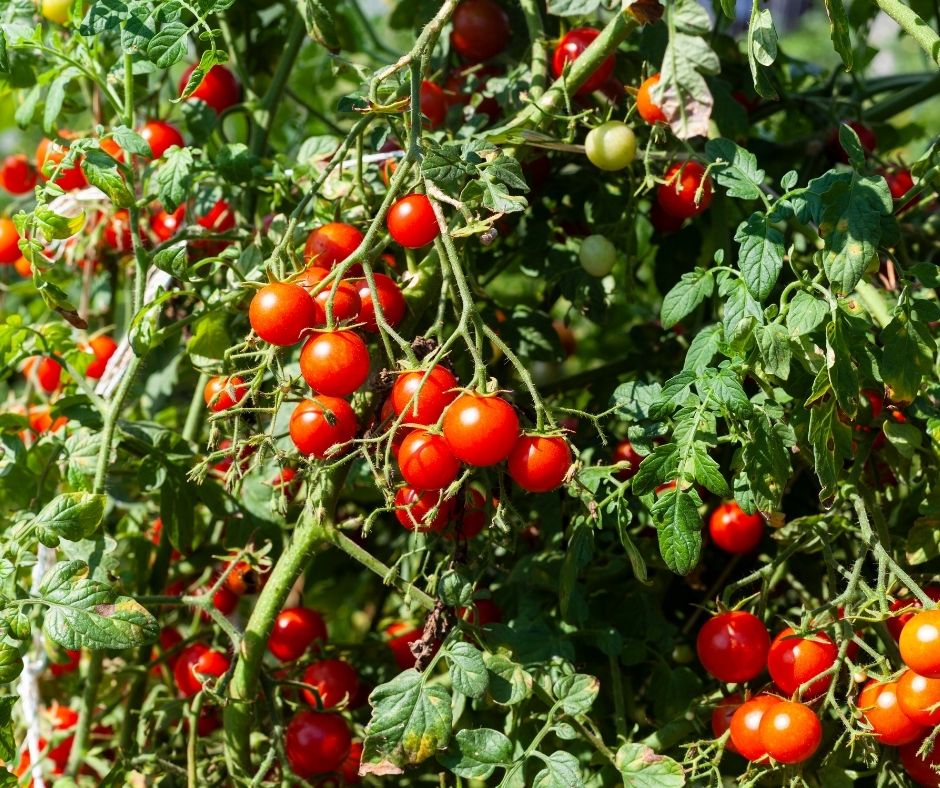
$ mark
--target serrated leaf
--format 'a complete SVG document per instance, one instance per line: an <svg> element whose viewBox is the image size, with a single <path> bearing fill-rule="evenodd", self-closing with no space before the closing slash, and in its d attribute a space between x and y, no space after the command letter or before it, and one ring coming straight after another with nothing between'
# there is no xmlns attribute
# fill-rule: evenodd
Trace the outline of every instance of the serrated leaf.
<svg viewBox="0 0 940 788"><path fill-rule="evenodd" d="M15 680L22 673L23 662L18 648L11 643L4 640L0 640L0 684L8 684Z"/></svg>
<svg viewBox="0 0 940 788"><path fill-rule="evenodd" d="M111 135L114 140L120 147L126 153L144 156L152 158L153 154L152 150L148 142L137 132L124 126L120 126L112 130Z"/></svg>
<svg viewBox="0 0 940 788"><path fill-rule="evenodd" d="M532 783L532 788L581 788L584 784L582 779L579 761L574 755L563 751L556 751L547 758L542 757L545 768L536 774Z"/></svg>
<svg viewBox="0 0 940 788"><path fill-rule="evenodd" d="M719 350L720 343L722 339L722 329L720 325L715 324L699 330L690 343L683 365L683 369L698 372L708 367Z"/></svg>
<svg viewBox="0 0 940 788"><path fill-rule="evenodd" d="M921 445L923 438L923 432L911 423L898 423L889 419L884 423L883 430L888 441L900 454L908 459L912 458Z"/></svg>
<svg viewBox="0 0 940 788"><path fill-rule="evenodd" d="M489 694L496 703L506 706L515 705L530 696L533 681L532 676L520 665L500 654L492 654L484 653L484 661L490 674L489 687Z"/></svg>
<svg viewBox="0 0 940 788"><path fill-rule="evenodd" d="M765 172L758 167L756 156L728 139L720 138L710 140L706 143L705 150L706 158L716 166L711 168L712 175L719 184L726 188L728 195L739 199L752 200L760 199L761 188L765 179Z"/></svg>
<svg viewBox="0 0 940 788"><path fill-rule="evenodd" d="M189 267L188 248L186 242L179 242L160 250L153 256L152 261L156 267L178 278L185 280L185 273Z"/></svg>
<svg viewBox="0 0 940 788"><path fill-rule="evenodd" d="M17 751L17 743L14 737L13 708L20 697L13 694L0 697L0 760L6 763L10 763L15 759ZM12 774L9 775L15 778L11 785L15 786L19 783Z"/></svg>
<svg viewBox="0 0 940 788"><path fill-rule="evenodd" d="M444 655L448 665L454 690L468 697L479 698L486 692L488 681L486 666L483 660L482 653L470 643L459 641L448 647Z"/></svg>
<svg viewBox="0 0 940 788"><path fill-rule="evenodd" d="M778 509L791 474L791 461L789 447L795 444L795 437L787 426L781 423L773 424L765 413L759 412L754 415L748 423L748 439L743 445L742 453L751 496L756 507L762 511L774 511Z"/></svg>
<svg viewBox="0 0 940 788"><path fill-rule="evenodd" d="M437 759L455 774L468 779L484 780L490 777L497 767L507 767L512 761L513 750L511 741L503 734L498 731L487 728L459 730L455 736L458 752L445 752Z"/></svg>
<svg viewBox="0 0 940 788"><path fill-rule="evenodd" d="M670 570L681 575L687 575L694 569L698 562L702 544L701 528L702 522L698 510L697 496L686 490L673 489L661 492L651 511L658 533L660 552Z"/></svg>
<svg viewBox="0 0 940 788"><path fill-rule="evenodd" d="M633 421L641 421L649 418L649 413L653 403L659 399L662 389L659 383L647 383L640 381L629 381L618 386L613 393L610 406L615 408L619 417Z"/></svg>
<svg viewBox="0 0 940 788"><path fill-rule="evenodd" d="M193 160L191 151L187 148L178 148L168 151L156 173L156 180L159 200L168 212L174 211L187 197L190 185Z"/></svg>
<svg viewBox="0 0 940 788"><path fill-rule="evenodd" d="M31 525L38 530L40 541L49 546L57 546L59 538L77 541L92 535L103 521L106 496L87 493L66 493L58 496L45 506L31 521Z"/></svg>
<svg viewBox="0 0 940 788"><path fill-rule="evenodd" d="M570 716L578 716L586 714L590 709L596 699L600 689L600 682L596 677L585 674L574 674L561 677L555 683L553 687L553 694L557 700L561 701L561 709Z"/></svg>
<svg viewBox="0 0 940 788"><path fill-rule="evenodd" d="M899 403L907 403L912 401L919 391L922 380L932 372L936 350L936 340L930 328L913 319L911 313L904 309L899 309L881 334L881 340L884 347L880 369L891 399Z"/></svg>
<svg viewBox="0 0 940 788"><path fill-rule="evenodd" d="M857 372L852 362L852 354L845 338L841 318L838 317L826 326L826 353L825 357L829 380L840 407L848 418L854 418L858 409L859 381Z"/></svg>
<svg viewBox="0 0 940 788"><path fill-rule="evenodd" d="M309 37L331 51L339 49L339 42L332 10L320 0L304 0L304 17Z"/></svg>
<svg viewBox="0 0 940 788"><path fill-rule="evenodd" d="M763 301L768 298L776 283L783 266L784 250L784 239L782 233L768 222L767 217L761 213L754 213L736 229L735 240L740 243L739 264L744 281L750 294L758 301Z"/></svg>
<svg viewBox="0 0 940 788"><path fill-rule="evenodd" d="M724 497L731 492L721 472L720 467L717 461L709 455L702 444L698 443L694 445L693 458L693 473L695 481L716 495Z"/></svg>
<svg viewBox="0 0 940 788"><path fill-rule="evenodd" d="M632 481L632 489L636 495L643 495L651 492L659 485L665 482L676 478L679 459L678 449L674 443L668 443L655 447L652 453L642 461L637 472Z"/></svg>
<svg viewBox="0 0 940 788"><path fill-rule="evenodd" d="M770 10L759 8L757 0L753 0L750 19L748 26L747 45L748 60L754 87L758 95L768 99L774 99L778 96L777 92L768 76L766 69L772 66L777 56L777 35Z"/></svg>
<svg viewBox="0 0 940 788"><path fill-rule="evenodd" d="M750 415L752 407L750 401L739 380L729 369L724 369L708 381L707 390L708 394L728 412L738 417L745 417Z"/></svg>
<svg viewBox="0 0 940 788"><path fill-rule="evenodd" d="M782 325L775 323L761 328L758 332L758 346L764 367L768 374L778 377L782 380L786 380L789 376L792 353L790 346L789 334Z"/></svg>
<svg viewBox="0 0 940 788"><path fill-rule="evenodd" d="M714 292L714 280L711 272L697 267L694 271L683 274L679 281L665 296L661 309L661 321L664 328L670 328L674 326L693 311L708 297Z"/></svg>
<svg viewBox="0 0 940 788"><path fill-rule="evenodd" d="M834 48L841 58L844 66L847 71L853 70L853 49L850 37L850 26L842 0L825 0L825 6L830 25L830 35Z"/></svg>
<svg viewBox="0 0 940 788"><path fill-rule="evenodd" d="M790 301L786 317L786 324L789 331L795 338L812 332L823 320L829 312L829 308L822 300L815 297L809 293L801 290Z"/></svg>
<svg viewBox="0 0 940 788"><path fill-rule="evenodd" d="M174 19L163 24L154 34L148 43L146 51L147 57L161 69L166 69L185 58L190 27L178 19Z"/></svg>
<svg viewBox="0 0 940 788"><path fill-rule="evenodd" d="M621 746L615 755L615 763L623 778L626 788L681 788L686 782L682 766L671 758L658 754L649 747L639 743L628 743Z"/></svg>
<svg viewBox="0 0 940 788"><path fill-rule="evenodd" d="M820 496L823 500L831 498L835 493L835 488L842 471L843 461L851 455L852 432L850 428L839 419L835 399L831 398L810 407L809 441L813 449L814 467L822 488Z"/></svg>
<svg viewBox="0 0 940 788"><path fill-rule="evenodd" d="M120 166L116 160L102 150L93 148L86 152L81 164L81 168L90 184L98 188L105 193L116 207L127 207L133 204L134 199L120 170Z"/></svg>
<svg viewBox="0 0 940 788"><path fill-rule="evenodd" d="M600 0L548 0L546 7L547 12L551 15L564 17L569 16L587 16L592 14L597 10L600 5Z"/></svg>

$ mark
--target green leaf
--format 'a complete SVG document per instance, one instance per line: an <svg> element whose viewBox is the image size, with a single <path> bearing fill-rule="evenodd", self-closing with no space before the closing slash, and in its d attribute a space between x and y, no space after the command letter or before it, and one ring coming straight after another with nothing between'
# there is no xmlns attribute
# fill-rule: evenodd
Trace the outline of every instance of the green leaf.
<svg viewBox="0 0 940 788"><path fill-rule="evenodd" d="M773 83L769 78L767 69L775 62L777 55L777 35L769 9L760 9L757 0L753 0L747 38L747 47L748 61L754 86L758 95L768 99L776 99L778 95Z"/></svg>
<svg viewBox="0 0 940 788"><path fill-rule="evenodd" d="M754 213L736 229L735 240L740 243L739 266L749 293L760 302L766 300L774 288L783 266L784 250L782 233L768 222L767 217L761 213Z"/></svg>
<svg viewBox="0 0 940 788"><path fill-rule="evenodd" d="M683 274L679 281L664 298L661 310L661 320L663 327L667 329L673 327L694 310L708 297L712 295L714 287L714 281L712 273L702 268L697 268L693 271Z"/></svg>
<svg viewBox="0 0 940 788"><path fill-rule="evenodd" d="M760 199L762 186L766 177L765 172L758 167L756 155L727 139L719 138L710 140L706 143L705 150L706 158L715 165L711 167L711 172L715 180L726 189L729 196L746 200Z"/></svg>
<svg viewBox="0 0 940 788"><path fill-rule="evenodd" d="M491 776L497 767L507 767L512 761L513 748L511 741L503 734L490 728L477 728L458 731L455 737L459 753L447 752L438 756L438 760L455 774L468 779L485 780Z"/></svg>
<svg viewBox="0 0 940 788"><path fill-rule="evenodd" d="M444 655L448 665L454 690L468 697L475 698L481 697L486 691L488 683L487 670L481 652L468 642L459 641L450 645Z"/></svg>
<svg viewBox="0 0 940 788"><path fill-rule="evenodd" d="M6 37L2 29L0 29L0 73L5 74L10 74L10 65L8 52L7 48Z"/></svg>
<svg viewBox="0 0 940 788"><path fill-rule="evenodd" d="M547 758L540 756L546 767L536 774L532 783L532 788L581 788L584 784L582 779L579 761L574 755L563 751L556 751Z"/></svg>
<svg viewBox="0 0 940 788"><path fill-rule="evenodd" d="M372 707L372 716L367 726L362 759L362 773L380 775L399 774L404 766L420 764L448 744L452 727L451 695L441 684L427 686L423 676L414 669L408 669L387 683L379 685L370 695L369 702Z"/></svg>
<svg viewBox="0 0 940 788"><path fill-rule="evenodd" d="M249 147L241 143L232 143L222 147L216 156L215 161L216 170L227 182L238 184L243 184L252 179L258 164L258 158L250 152Z"/></svg>
<svg viewBox="0 0 940 788"><path fill-rule="evenodd" d="M438 595L445 604L452 607L464 607L469 606L473 599L474 593L474 582L460 571L448 570L441 578L438 588Z"/></svg>
<svg viewBox="0 0 940 788"><path fill-rule="evenodd" d="M46 240L64 240L77 234L85 226L86 216L83 211L74 216L59 215L48 206L39 204L34 210L34 217L36 221L36 226ZM62 293L62 299L66 298L65 294L51 283L43 281L48 285L51 292Z"/></svg>
<svg viewBox="0 0 940 788"><path fill-rule="evenodd" d="M18 648L8 641L0 640L0 684L8 684L14 681L22 672L23 662Z"/></svg>
<svg viewBox="0 0 940 788"><path fill-rule="evenodd" d="M551 15L564 17L569 16L586 16L594 13L600 5L600 0L548 0L546 8L547 12Z"/></svg>
<svg viewBox="0 0 940 788"><path fill-rule="evenodd" d="M309 36L330 51L337 50L340 46L332 11L320 0L304 0L304 18Z"/></svg>
<svg viewBox="0 0 940 788"><path fill-rule="evenodd" d="M178 148L168 152L156 173L156 180L158 192L158 198L168 212L174 211L186 199L190 185L193 160L191 151L187 148Z"/></svg>
<svg viewBox="0 0 940 788"><path fill-rule="evenodd" d="M795 437L789 427L781 423L774 424L765 413L757 412L748 423L748 440L744 442L742 453L751 496L757 508L763 511L774 511L778 509L791 474L791 458L789 447L795 444Z"/></svg>
<svg viewBox="0 0 940 788"><path fill-rule="evenodd" d="M149 41L146 51L147 57L161 69L166 69L185 58L190 27L179 20L175 19L164 23ZM200 82L205 73L204 70L200 76Z"/></svg>
<svg viewBox="0 0 940 788"><path fill-rule="evenodd" d="M134 198L128 187L120 170L120 166L116 160L100 149L92 148L87 151L81 164L82 169L91 185L95 186L105 193L116 207L128 207L133 204Z"/></svg>
<svg viewBox="0 0 940 788"><path fill-rule="evenodd" d="M694 478L697 483L703 486L716 495L724 497L731 492L721 472L718 462L709 455L702 443L695 443L693 450L692 460Z"/></svg>
<svg viewBox="0 0 940 788"><path fill-rule="evenodd" d="M857 412L860 386L857 372L852 362L852 354L843 334L842 319L838 316L826 326L826 365L831 386L841 408L849 419L854 418Z"/></svg>
<svg viewBox="0 0 940 788"><path fill-rule="evenodd" d="M846 71L851 71L853 67L853 49L849 33L850 29L849 23L842 0L825 0L825 6L830 24L830 35L834 48L841 58Z"/></svg>
<svg viewBox="0 0 940 788"><path fill-rule="evenodd" d="M553 693L556 699L560 701L562 710L567 714L574 717L587 714L596 699L600 689L600 682L596 677L585 674L574 674L561 677L556 681L553 687Z"/></svg>
<svg viewBox="0 0 940 788"><path fill-rule="evenodd" d="M679 458L677 447L674 443L658 445L641 463L638 471L632 481L632 490L637 495L642 495L652 492L659 484L676 478Z"/></svg>
<svg viewBox="0 0 940 788"><path fill-rule="evenodd" d="M649 747L638 743L628 743L621 746L615 755L615 763L623 778L625 788L679 788L685 784L684 772L681 765L671 758L658 754Z"/></svg>
<svg viewBox="0 0 940 788"><path fill-rule="evenodd" d="M31 521L31 525L37 529L38 537L43 544L52 547L57 546L60 538L76 541L89 537L97 530L103 519L107 496L87 493L66 493L58 496L45 506Z"/></svg>
<svg viewBox="0 0 940 788"><path fill-rule="evenodd" d="M179 242L160 250L153 256L152 260L154 265L161 270L185 281L187 280L186 272L189 266L188 247L186 242Z"/></svg>
<svg viewBox="0 0 940 788"><path fill-rule="evenodd" d="M719 351L719 347L722 340L722 326L715 324L701 329L697 332L689 346L683 365L683 369L698 373L708 367L715 356Z"/></svg>
<svg viewBox="0 0 940 788"><path fill-rule="evenodd" d="M88 566L79 560L56 563L45 575L40 586L38 599L48 607L43 623L43 630L47 637L66 649L122 649L152 643L160 630L157 621L140 605L130 597L119 595L108 585L87 578Z"/></svg>
<svg viewBox="0 0 940 788"><path fill-rule="evenodd" d="M81 75L80 71L73 67L67 67L50 84L46 96L42 125L44 130L50 133L54 132L57 128L66 95L66 88L71 81Z"/></svg>
<svg viewBox="0 0 940 788"><path fill-rule="evenodd" d="M749 399L741 384L734 373L729 369L722 369L719 373L710 379L703 390L703 395L705 391L729 413L737 417L746 417L751 414L752 407Z"/></svg>
<svg viewBox="0 0 940 788"><path fill-rule="evenodd" d="M187 344L187 352L191 355L196 355L214 359L222 359L232 344L232 338L228 328L228 316L224 311L219 310L206 313L195 321L192 336Z"/></svg>
<svg viewBox="0 0 940 788"><path fill-rule="evenodd" d="M724 297L722 321L726 339L730 342L742 341L751 335L755 326L762 325L765 321L760 303L752 296L743 280L726 272L722 272L719 276L719 295Z"/></svg>
<svg viewBox="0 0 940 788"><path fill-rule="evenodd" d="M758 333L758 346L766 372L782 380L786 380L789 376L792 352L790 346L789 333L782 325L775 323L759 328Z"/></svg>
<svg viewBox="0 0 940 788"><path fill-rule="evenodd" d="M79 33L85 37L97 36L107 31L118 30L121 26L124 15L128 12L127 6L123 0L97 0L91 7L79 26Z"/></svg>
<svg viewBox="0 0 940 788"><path fill-rule="evenodd" d="M662 390L659 383L647 383L640 381L629 381L618 386L612 395L611 406L615 408L618 417L632 421L642 421L649 418L649 413L652 406L659 398Z"/></svg>
<svg viewBox="0 0 940 788"><path fill-rule="evenodd" d="M821 500L830 499L835 493L836 484L841 474L844 459L851 456L852 430L840 420L835 399L829 398L823 402L815 404L810 408L809 441L813 448L814 460L814 467L822 488L820 495Z"/></svg>
<svg viewBox="0 0 940 788"><path fill-rule="evenodd" d="M533 682L532 676L519 665L501 654L494 654L484 653L484 661L490 674L489 685L489 694L496 703L506 706L515 705L530 696Z"/></svg>
<svg viewBox="0 0 940 788"><path fill-rule="evenodd" d="M693 496L688 490L679 490L675 488L661 492L651 511L658 531L660 551L668 567L679 575L688 575L697 566L702 544L701 528L702 522L698 510L697 495Z"/></svg>
<svg viewBox="0 0 940 788"><path fill-rule="evenodd" d="M881 373L891 399L899 403L910 403L917 394L925 376L931 376L936 352L936 341L931 328L914 319L908 309L899 308L891 321L882 332L881 339L884 349L880 365Z"/></svg>
<svg viewBox="0 0 940 788"><path fill-rule="evenodd" d="M811 333L822 321L829 312L827 305L822 300L815 297L809 293L801 290L797 292L789 303L789 308L786 315L786 327L794 338Z"/></svg>
<svg viewBox="0 0 940 788"><path fill-rule="evenodd" d="M562 618L570 623L577 623L577 613L582 612L575 603L580 597L576 592L579 577L582 570L589 563L594 553L594 545L593 528L583 519L579 519L575 522L562 565L558 583L559 600Z"/></svg>
<svg viewBox="0 0 940 788"><path fill-rule="evenodd" d="M13 718L13 709L15 704L19 699L17 695L7 695L0 698L0 760L6 763L14 762L17 752L17 743L14 736L15 730ZM12 785L16 786L19 782L14 779Z"/></svg>
<svg viewBox="0 0 940 788"><path fill-rule="evenodd" d="M932 516L926 516L917 519L908 534L905 549L907 563L913 566L919 566L940 557L940 517Z"/></svg>
<svg viewBox="0 0 940 788"><path fill-rule="evenodd" d="M148 142L135 131L124 126L120 126L112 129L111 136L126 153L134 154L149 157L153 156L152 150Z"/></svg>
<svg viewBox="0 0 940 788"><path fill-rule="evenodd" d="M922 444L923 432L911 423L898 423L890 419L884 422L883 428L885 436L894 448L903 456L909 459L913 457Z"/></svg>

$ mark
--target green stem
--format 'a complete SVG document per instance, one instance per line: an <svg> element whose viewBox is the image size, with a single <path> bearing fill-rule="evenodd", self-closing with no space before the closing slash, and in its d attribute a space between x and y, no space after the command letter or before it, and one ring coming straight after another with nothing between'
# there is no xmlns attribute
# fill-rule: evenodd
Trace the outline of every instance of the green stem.
<svg viewBox="0 0 940 788"><path fill-rule="evenodd" d="M104 491L111 452L119 416L138 370L142 362L142 357L134 355L128 364L105 419L102 431L101 443L97 459L96 471L93 484L93 492L100 494Z"/></svg>
<svg viewBox="0 0 940 788"><path fill-rule="evenodd" d="M908 6L897 0L876 0L877 5L903 29L928 55L935 65L940 66L940 36L915 12Z"/></svg>
<svg viewBox="0 0 940 788"><path fill-rule="evenodd" d="M532 82L530 88L530 94L534 100L538 100L544 92L548 69L548 49L546 44L541 12L539 5L535 0L519 0L525 18L527 30L531 44L531 62Z"/></svg>
<svg viewBox="0 0 940 788"><path fill-rule="evenodd" d="M184 426L182 436L185 441L190 442L194 441L198 433L202 418L204 395L203 393L210 378L209 373L201 373L191 399Z"/></svg>
<svg viewBox="0 0 940 788"><path fill-rule="evenodd" d="M936 75L932 79L923 81L906 89L892 94L883 101L876 104L864 112L864 119L871 121L884 121L928 99L935 97L940 89L940 75Z"/></svg>
<svg viewBox="0 0 940 788"><path fill-rule="evenodd" d="M83 677L84 687L79 715L75 730L74 738L67 765L67 774L74 776L83 764L89 738L91 722L97 700L97 694L102 676L102 665L105 651L92 651L86 672Z"/></svg>

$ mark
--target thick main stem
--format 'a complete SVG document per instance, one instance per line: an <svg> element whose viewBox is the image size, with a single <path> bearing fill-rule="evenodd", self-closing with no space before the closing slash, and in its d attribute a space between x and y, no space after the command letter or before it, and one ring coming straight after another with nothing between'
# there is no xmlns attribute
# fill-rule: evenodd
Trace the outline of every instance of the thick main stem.
<svg viewBox="0 0 940 788"><path fill-rule="evenodd" d="M915 12L908 6L898 0L876 0L878 6L900 26L928 55L935 65L940 66L940 36Z"/></svg>

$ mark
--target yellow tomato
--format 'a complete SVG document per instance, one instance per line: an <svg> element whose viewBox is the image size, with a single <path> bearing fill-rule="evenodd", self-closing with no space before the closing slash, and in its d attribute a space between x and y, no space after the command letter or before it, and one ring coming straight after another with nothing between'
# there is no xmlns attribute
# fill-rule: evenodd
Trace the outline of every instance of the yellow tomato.
<svg viewBox="0 0 940 788"><path fill-rule="evenodd" d="M39 10L42 16L50 21L63 25L67 23L69 19L69 12L72 2L71 0L38 0Z"/></svg>

